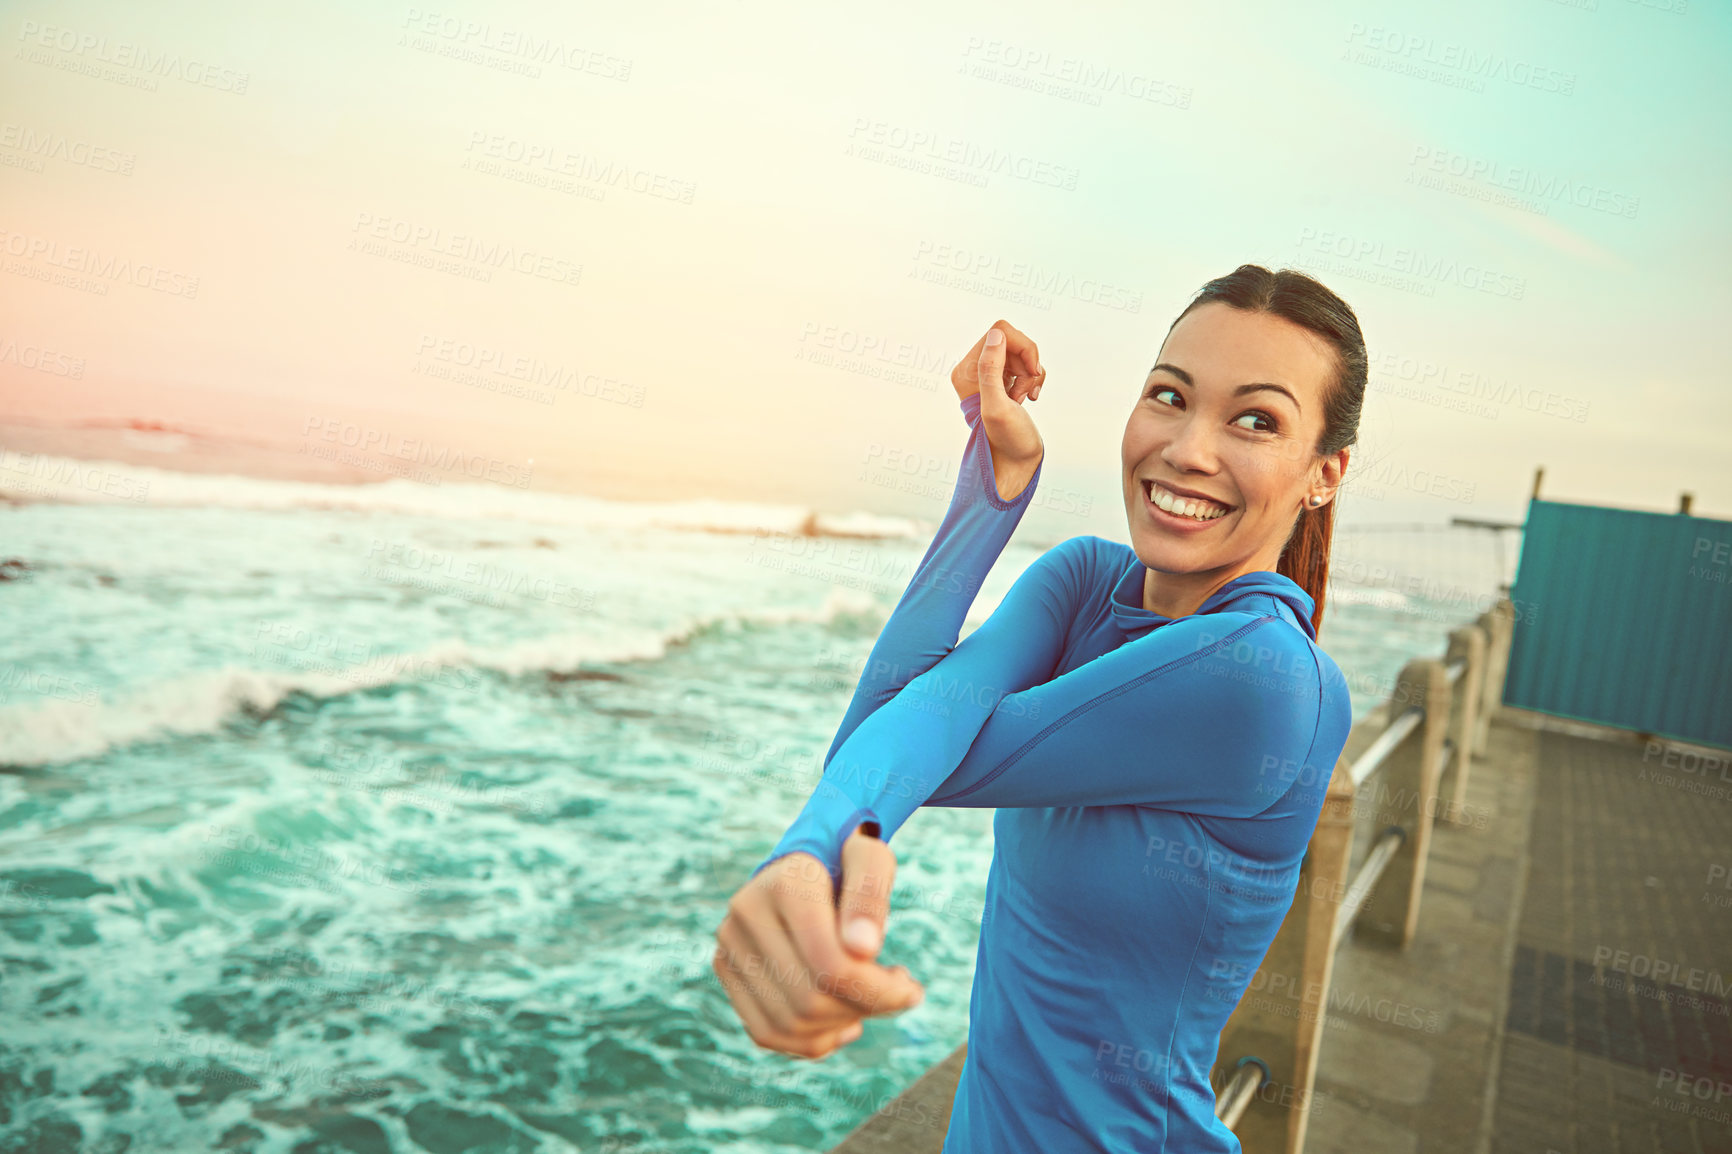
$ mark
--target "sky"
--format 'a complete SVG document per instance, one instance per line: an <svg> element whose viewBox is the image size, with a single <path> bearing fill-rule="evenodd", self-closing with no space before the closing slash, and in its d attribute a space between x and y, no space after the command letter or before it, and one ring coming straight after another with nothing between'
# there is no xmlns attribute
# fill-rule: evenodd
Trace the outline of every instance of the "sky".
<svg viewBox="0 0 1732 1154"><path fill-rule="evenodd" d="M1341 524L1521 518L1539 465L1546 497L1671 512L1688 490L1697 515L1731 518L1732 152L1732 11L1704 0L1053 6L1049 4L835 6L736 2L696 5L307 3L268 11L198 4L9 3L0 17L0 420L136 419L293 448L323 436L370 447L428 443L534 466L535 485L621 498L768 501L939 518L967 436L948 369L1000 317L1037 339L1050 377L1033 411L1048 452L1030 524L1123 537L1119 437L1169 324L1202 284L1246 261L1310 271L1354 306L1373 368Z"/></svg>

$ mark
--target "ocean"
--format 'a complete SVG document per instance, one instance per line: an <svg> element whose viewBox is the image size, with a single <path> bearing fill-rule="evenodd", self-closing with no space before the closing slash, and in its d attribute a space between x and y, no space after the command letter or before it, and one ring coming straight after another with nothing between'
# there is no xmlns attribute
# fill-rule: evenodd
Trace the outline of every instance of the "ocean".
<svg viewBox="0 0 1732 1154"><path fill-rule="evenodd" d="M648 506L488 485L338 485L191 475L116 463L94 487L62 465L0 478L0 875L0 1148L40 1151L613 1151L752 1154L825 1150L963 1040L991 842L990 810L925 809L896 836L898 870L884 961L907 963L928 993L916 1010L868 1023L864 1038L819 1064L761 1052L746 1035L709 966L725 903L803 805L873 640L931 537L932 522L702 501ZM1378 704L1408 657L1441 654L1449 626L1473 619L1486 600L1395 589L1385 580L1333 588L1322 643L1351 679L1356 717ZM988 581L963 632L977 626L1044 543L1017 537Z"/></svg>

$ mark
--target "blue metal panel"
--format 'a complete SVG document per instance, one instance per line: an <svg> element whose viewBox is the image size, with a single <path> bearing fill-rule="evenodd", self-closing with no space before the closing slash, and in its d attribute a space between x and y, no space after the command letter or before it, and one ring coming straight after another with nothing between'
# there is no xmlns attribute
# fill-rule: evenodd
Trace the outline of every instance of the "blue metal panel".
<svg viewBox="0 0 1732 1154"><path fill-rule="evenodd" d="M1517 613L1503 699L1509 705L1732 749L1732 521L1538 500L1529 505L1512 596Z"/></svg>

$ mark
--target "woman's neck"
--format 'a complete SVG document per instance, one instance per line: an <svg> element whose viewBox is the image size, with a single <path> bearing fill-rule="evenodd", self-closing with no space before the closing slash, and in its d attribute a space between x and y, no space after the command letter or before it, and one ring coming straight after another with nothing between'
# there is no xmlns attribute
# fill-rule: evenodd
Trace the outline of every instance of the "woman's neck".
<svg viewBox="0 0 1732 1154"><path fill-rule="evenodd" d="M1279 562L1278 558L1253 558L1233 567L1189 573L1175 573L1145 568L1142 593L1142 608L1173 619L1191 615L1215 592L1237 577L1253 572L1275 571Z"/></svg>

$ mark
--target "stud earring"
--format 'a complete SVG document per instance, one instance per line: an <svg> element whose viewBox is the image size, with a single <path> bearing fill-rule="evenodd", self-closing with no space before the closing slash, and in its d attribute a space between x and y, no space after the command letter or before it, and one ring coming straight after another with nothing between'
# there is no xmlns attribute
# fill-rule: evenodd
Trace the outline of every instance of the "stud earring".
<svg viewBox="0 0 1732 1154"><path fill-rule="evenodd" d="M1309 498L1309 506L1316 507L1322 503L1322 497L1314 495Z"/></svg>

